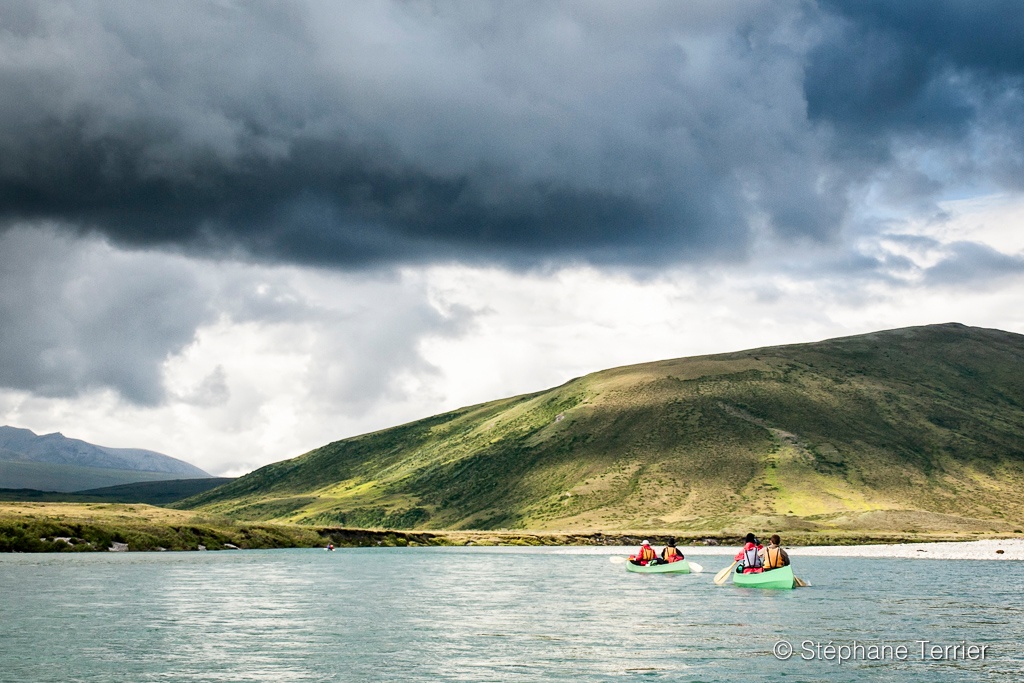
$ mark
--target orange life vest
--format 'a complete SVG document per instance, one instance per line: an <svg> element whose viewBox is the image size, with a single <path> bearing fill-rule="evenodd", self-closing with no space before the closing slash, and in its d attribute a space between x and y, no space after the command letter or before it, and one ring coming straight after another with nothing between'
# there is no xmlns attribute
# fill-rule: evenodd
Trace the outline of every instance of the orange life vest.
<svg viewBox="0 0 1024 683"><path fill-rule="evenodd" d="M781 548L768 546L765 550L764 569L773 569L782 567L784 565Z"/></svg>
<svg viewBox="0 0 1024 683"><path fill-rule="evenodd" d="M682 559L682 553L680 553L676 547L672 546L666 546L663 552L663 559L671 562L676 558Z"/></svg>
<svg viewBox="0 0 1024 683"><path fill-rule="evenodd" d="M638 554L637 555L637 559L641 561L648 561L656 559L657 557L656 553L652 547L648 546L642 546Z"/></svg>

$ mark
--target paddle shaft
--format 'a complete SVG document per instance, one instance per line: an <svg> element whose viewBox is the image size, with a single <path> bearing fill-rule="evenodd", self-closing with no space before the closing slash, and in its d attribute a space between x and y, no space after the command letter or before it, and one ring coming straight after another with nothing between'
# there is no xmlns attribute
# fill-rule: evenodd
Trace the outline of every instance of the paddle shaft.
<svg viewBox="0 0 1024 683"><path fill-rule="evenodd" d="M723 585L727 580L730 574L739 563L739 560L733 562L730 566L718 572L712 581L717 585Z"/></svg>

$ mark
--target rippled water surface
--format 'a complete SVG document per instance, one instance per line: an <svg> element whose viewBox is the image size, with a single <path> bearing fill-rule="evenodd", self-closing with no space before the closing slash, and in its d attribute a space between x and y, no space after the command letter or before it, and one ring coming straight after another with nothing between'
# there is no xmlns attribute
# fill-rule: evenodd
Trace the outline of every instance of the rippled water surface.
<svg viewBox="0 0 1024 683"><path fill-rule="evenodd" d="M762 591L712 585L713 573L731 561L725 555L695 557L707 570L701 575L636 575L611 562L605 549L415 548L220 552L0 555L0 681L85 681L599 681L628 679L684 681L925 681L1024 680L1024 568L1021 563L820 558L794 558L796 573L814 586L792 591ZM907 661L805 660L804 640L815 644L907 646ZM920 639L943 645L966 643L987 647L984 660L920 660ZM785 662L771 653L780 638L792 643L797 653Z"/></svg>

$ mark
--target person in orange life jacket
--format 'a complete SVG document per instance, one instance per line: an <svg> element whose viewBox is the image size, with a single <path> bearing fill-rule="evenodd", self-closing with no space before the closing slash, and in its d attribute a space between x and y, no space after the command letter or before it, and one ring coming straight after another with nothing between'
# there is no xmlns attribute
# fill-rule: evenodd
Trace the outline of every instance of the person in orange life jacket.
<svg viewBox="0 0 1024 683"><path fill-rule="evenodd" d="M661 559L665 562L669 563L679 561L684 559L684 555L676 548L676 539L672 536L663 550L661 554Z"/></svg>
<svg viewBox="0 0 1024 683"><path fill-rule="evenodd" d="M779 534L775 534L770 537L770 542L768 546L759 551L762 561L764 571L768 571L790 565L790 560L786 551L780 547L781 541Z"/></svg>
<svg viewBox="0 0 1024 683"><path fill-rule="evenodd" d="M764 548L757 540L753 533L748 533L745 539L745 544L743 548L733 559L740 563L736 570L745 574L750 573L761 573L763 570L763 563L760 552Z"/></svg>
<svg viewBox="0 0 1024 683"><path fill-rule="evenodd" d="M635 555L631 555L629 559L632 563L641 565L656 564L658 560L655 550L650 546L650 542L647 540L643 540L639 550Z"/></svg>

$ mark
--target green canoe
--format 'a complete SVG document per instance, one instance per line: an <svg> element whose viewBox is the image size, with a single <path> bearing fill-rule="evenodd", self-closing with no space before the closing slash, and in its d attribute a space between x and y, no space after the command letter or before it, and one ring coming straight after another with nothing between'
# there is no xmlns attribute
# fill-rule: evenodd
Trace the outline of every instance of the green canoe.
<svg viewBox="0 0 1024 683"><path fill-rule="evenodd" d="M734 585L745 587L773 589L793 589L795 583L793 571L789 565L761 573L743 574L733 573L733 580Z"/></svg>
<svg viewBox="0 0 1024 683"><path fill-rule="evenodd" d="M686 574L690 573L690 568L689 563L684 559L679 561L665 564L651 565L646 566L636 565L631 562L627 561L626 566L627 571L639 573L671 573Z"/></svg>

